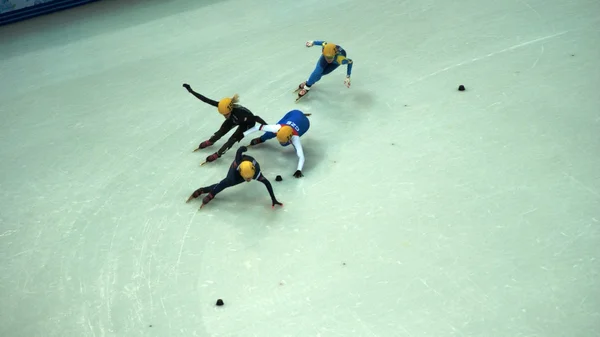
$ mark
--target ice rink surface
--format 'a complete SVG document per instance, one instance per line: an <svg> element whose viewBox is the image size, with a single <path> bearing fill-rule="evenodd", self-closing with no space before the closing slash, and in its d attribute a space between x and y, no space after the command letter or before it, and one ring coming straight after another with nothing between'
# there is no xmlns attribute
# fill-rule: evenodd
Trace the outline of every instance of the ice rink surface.
<svg viewBox="0 0 600 337"><path fill-rule="evenodd" d="M0 28L0 337L172 336L369 336L600 337L600 3L596 0L420 1L263 0L249 1L106 1ZM191 191L223 179L238 146L261 134L246 138L218 161L199 167L200 162L224 143L225 138L208 151L191 152L224 122L215 109L190 96L181 85L187 82L197 91L216 100L239 92L242 104L272 124L294 107L311 114L311 129L302 139L307 159L302 180L293 178L297 160L294 151L272 142L249 151L261 164L284 208L273 210L265 187L256 181L227 190L199 212L200 202L184 203ZM295 105L292 90L310 75L321 49L304 47L306 40L326 40L342 45L354 61L351 89L343 85L345 66L324 77L304 100ZM219 297L226 301L223 307L214 306Z"/></svg>

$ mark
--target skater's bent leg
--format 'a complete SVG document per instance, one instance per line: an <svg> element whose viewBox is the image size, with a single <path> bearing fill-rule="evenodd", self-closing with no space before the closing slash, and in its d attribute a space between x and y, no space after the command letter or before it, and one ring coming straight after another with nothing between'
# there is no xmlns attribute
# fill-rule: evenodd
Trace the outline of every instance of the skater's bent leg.
<svg viewBox="0 0 600 337"><path fill-rule="evenodd" d="M230 131L234 126L233 121L230 119L226 119L228 120L224 121L219 130L214 133L209 140L211 143L215 143L217 141Z"/></svg>
<svg viewBox="0 0 600 337"><path fill-rule="evenodd" d="M328 65L323 56L321 56L317 63L317 64L306 83L306 87L310 87L314 84L320 80L323 75L323 71L326 66Z"/></svg>
<svg viewBox="0 0 600 337"><path fill-rule="evenodd" d="M233 169L230 169L230 172L227 177L217 184L213 185L214 187L211 189L209 194L203 199L203 203L207 203L211 201L218 194L224 190L244 182L244 180L240 175L234 176L231 173L231 171L237 171Z"/></svg>
<svg viewBox="0 0 600 337"><path fill-rule="evenodd" d="M213 185L214 187L210 190L210 194L214 196L219 193L225 189L239 184L245 181L238 172L236 168L231 167L228 171L227 175L222 181L217 184Z"/></svg>
<svg viewBox="0 0 600 337"><path fill-rule="evenodd" d="M244 137L244 133L247 129L239 125L234 133L227 141L217 152L219 156L221 156L227 152L235 143L241 141ZM254 126L254 124L251 125Z"/></svg>
<svg viewBox="0 0 600 337"><path fill-rule="evenodd" d="M213 187L208 190L209 194L211 197L211 199L224 190L229 187L232 186L231 181L230 181L226 178L225 178L218 183L211 186L211 187Z"/></svg>

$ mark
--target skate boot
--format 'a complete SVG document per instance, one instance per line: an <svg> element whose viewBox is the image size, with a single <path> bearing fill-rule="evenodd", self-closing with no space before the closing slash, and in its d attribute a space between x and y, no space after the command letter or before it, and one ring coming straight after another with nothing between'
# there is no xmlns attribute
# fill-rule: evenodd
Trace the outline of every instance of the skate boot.
<svg viewBox="0 0 600 337"><path fill-rule="evenodd" d="M194 150L193 152L195 152L208 147L212 146L214 143L209 140L206 140L199 144L199 147Z"/></svg>
<svg viewBox="0 0 600 337"><path fill-rule="evenodd" d="M294 92L297 92L305 88L306 84L306 82L302 82L295 90Z"/></svg>
<svg viewBox="0 0 600 337"><path fill-rule="evenodd" d="M208 192L209 191L205 191L203 188L199 188L201 189L198 189L191 194L187 200L186 203L188 203L192 200L197 198L201 195Z"/></svg>
<svg viewBox="0 0 600 337"><path fill-rule="evenodd" d="M306 95L310 89L310 86L306 85L306 82L302 83L298 86L298 97L296 98L296 102L298 102L302 97L306 96Z"/></svg>
<svg viewBox="0 0 600 337"><path fill-rule="evenodd" d="M262 141L260 137L258 137L256 138L251 140L250 145L251 146L255 146L262 143Z"/></svg>
<svg viewBox="0 0 600 337"><path fill-rule="evenodd" d="M210 193L203 198L201 206L198 208L200 209L202 208L212 200L214 199L214 196Z"/></svg>

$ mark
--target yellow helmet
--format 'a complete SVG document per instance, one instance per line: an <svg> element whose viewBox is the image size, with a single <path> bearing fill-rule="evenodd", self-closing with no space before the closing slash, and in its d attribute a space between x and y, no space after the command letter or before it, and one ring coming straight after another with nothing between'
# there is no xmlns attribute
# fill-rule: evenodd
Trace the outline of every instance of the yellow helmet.
<svg viewBox="0 0 600 337"><path fill-rule="evenodd" d="M255 173L255 167L251 161L245 160L239 166L239 171L241 176L245 179L250 179L254 177Z"/></svg>
<svg viewBox="0 0 600 337"><path fill-rule="evenodd" d="M288 142L290 141L292 136L293 136L293 131L292 127L288 125L283 125L277 133L276 136L279 142L283 144Z"/></svg>
<svg viewBox="0 0 600 337"><path fill-rule="evenodd" d="M218 104L218 112L223 115L225 115L230 114L233 110L234 104L238 102L238 96L236 93L234 96L230 98L228 97L221 99Z"/></svg>
<svg viewBox="0 0 600 337"><path fill-rule="evenodd" d="M322 52L325 57L332 58L336 55L336 45L332 43L327 43L323 46L323 50Z"/></svg>

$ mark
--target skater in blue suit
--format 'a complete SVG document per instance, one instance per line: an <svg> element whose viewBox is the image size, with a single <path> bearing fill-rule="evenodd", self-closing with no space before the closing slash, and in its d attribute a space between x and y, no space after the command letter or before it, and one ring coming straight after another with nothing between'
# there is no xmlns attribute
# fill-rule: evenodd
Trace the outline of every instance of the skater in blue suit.
<svg viewBox="0 0 600 337"><path fill-rule="evenodd" d="M350 81L353 62L351 59L347 58L346 51L341 46L326 42L327 41L310 41L306 42L306 46L309 47L316 45L322 46L322 54L317 63L315 68L307 81L300 84L297 89L298 93L297 101L308 93L312 85L319 81L323 75L326 75L332 72L341 65L347 65L346 77L344 83L349 89L351 81Z"/></svg>
<svg viewBox="0 0 600 337"><path fill-rule="evenodd" d="M307 117L311 114L306 114L299 110L292 110L282 117L277 124L271 125L257 125L244 132L244 136L257 131L265 131L265 133L261 136L252 140L249 146L254 146L276 137L280 144L285 147L291 144L295 148L298 159L297 171L292 175L297 178L303 177L302 171L305 159L301 142L300 137L306 133L310 127L310 122Z"/></svg>

